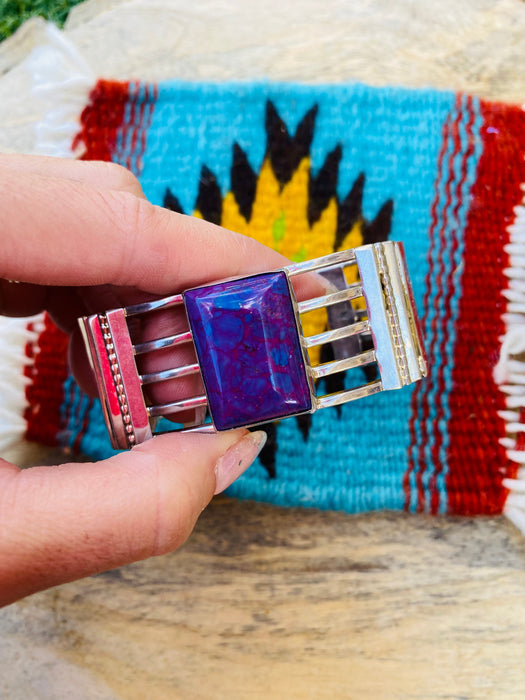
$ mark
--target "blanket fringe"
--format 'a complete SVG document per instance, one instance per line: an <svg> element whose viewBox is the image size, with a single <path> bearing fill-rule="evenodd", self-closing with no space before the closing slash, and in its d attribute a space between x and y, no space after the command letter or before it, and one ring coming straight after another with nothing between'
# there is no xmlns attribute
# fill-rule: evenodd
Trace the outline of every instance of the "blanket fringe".
<svg viewBox="0 0 525 700"><path fill-rule="evenodd" d="M507 409L500 414L506 424L506 436L500 441L507 451L508 459L517 465L516 478L505 478L502 483L509 491L504 509L506 515L525 535L525 201L515 209L516 217L514 223L509 227L510 241L506 248L511 266L505 271L509 281L508 287L503 293L507 300L507 311L505 315L506 332L503 338L500 359L495 371L495 378L506 397Z"/></svg>
<svg viewBox="0 0 525 700"><path fill-rule="evenodd" d="M73 150L72 143L79 130L81 114L97 78L74 46L54 24L48 22L45 29L45 42L36 47L24 61L25 67L31 74L33 95L39 100L42 117L35 129L34 152L42 155L71 158L79 157L83 150ZM38 340L44 329L43 314L27 319L0 317L0 385L0 453L5 457L10 451L22 456L27 423L25 416L28 405L26 390L31 383L34 372L34 358L39 351Z"/></svg>
<svg viewBox="0 0 525 700"><path fill-rule="evenodd" d="M26 66L32 75L33 93L40 101L43 117L35 128L35 151L43 155L71 158L81 157L83 150L82 144L74 150L72 145L75 137L79 130L81 113L88 101L89 95L96 82L96 76L76 48L54 24L49 21L45 30L46 43L36 47L26 59Z"/></svg>
<svg viewBox="0 0 525 700"><path fill-rule="evenodd" d="M31 375L35 355L38 351L38 338L44 327L42 314L29 318L9 318L0 316L0 356L3 360L0 364L0 454L6 456L7 451L15 448L24 440L27 424L24 416L28 405L26 394L26 388L31 382Z"/></svg>

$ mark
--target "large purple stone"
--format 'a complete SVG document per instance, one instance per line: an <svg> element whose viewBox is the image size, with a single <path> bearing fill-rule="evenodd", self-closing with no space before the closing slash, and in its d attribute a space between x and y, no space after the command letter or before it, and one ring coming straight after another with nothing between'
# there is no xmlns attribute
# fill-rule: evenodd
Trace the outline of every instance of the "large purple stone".
<svg viewBox="0 0 525 700"><path fill-rule="evenodd" d="M183 296L208 397L210 411L216 430L223 430L272 420L311 410L311 396L286 275L281 271L216 284L187 291Z"/></svg>

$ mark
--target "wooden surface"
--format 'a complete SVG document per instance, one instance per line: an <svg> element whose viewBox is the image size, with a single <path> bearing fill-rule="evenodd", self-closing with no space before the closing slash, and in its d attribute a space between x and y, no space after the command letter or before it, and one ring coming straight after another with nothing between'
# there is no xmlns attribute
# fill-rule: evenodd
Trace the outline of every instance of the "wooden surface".
<svg viewBox="0 0 525 700"><path fill-rule="evenodd" d="M451 698L525 698L525 539L502 519L447 520L397 514L380 514L352 517L341 514L279 509L219 498L205 511L192 538L180 552L41 593L0 612L1 697L16 700L31 698L163 699L225 699Z"/></svg>
<svg viewBox="0 0 525 700"><path fill-rule="evenodd" d="M525 540L505 519L447 520L397 514L377 514L355 517L340 514L285 510L220 498L206 511L183 551L39 594L0 611L0 700L102 700L313 699L500 699L525 697ZM520 0L442 0L439 5L421 0L328 0L282 1L202 0L191 5L185 0L92 0L74 11L66 30L98 74L120 77L221 79L259 77L306 81L345 80L465 89L494 99L525 99L525 3ZM15 67L25 52L43 37L38 23L0 52L0 149L30 151L37 110L24 90L28 78Z"/></svg>

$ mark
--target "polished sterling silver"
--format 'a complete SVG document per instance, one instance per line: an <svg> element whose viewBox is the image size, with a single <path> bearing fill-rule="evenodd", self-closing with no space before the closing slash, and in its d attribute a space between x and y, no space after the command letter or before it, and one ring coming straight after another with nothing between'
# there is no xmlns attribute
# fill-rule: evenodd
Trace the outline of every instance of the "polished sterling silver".
<svg viewBox="0 0 525 700"><path fill-rule="evenodd" d="M291 283L289 287L312 398L311 412L371 395L384 390L397 389L421 379L427 372L426 360L402 244L388 241L339 252L313 260L288 265L282 270L289 280L298 275L317 272L330 281L335 291L304 301L297 301ZM164 298L79 319L90 361L95 374L106 423L114 448L127 449L152 437L159 416L175 417L180 412L196 408L196 420L194 424L177 428L185 431L216 432L208 409L208 397L204 394L152 406L144 395L143 387L201 372L197 359L186 365L172 367L160 372L140 374L136 362L136 356L194 341L190 329L170 336L133 344L127 319L185 304L183 293ZM379 379L328 395L318 394L319 380L335 373L345 372L370 363L377 363ZM309 336L303 335L301 320L302 315L318 308L328 309L329 330ZM332 343L334 360L313 366L309 359L308 348ZM358 266L357 282L348 285L344 273L349 266ZM351 301L364 297L364 308L356 309ZM372 340L371 349L362 349L362 339L367 337Z"/></svg>

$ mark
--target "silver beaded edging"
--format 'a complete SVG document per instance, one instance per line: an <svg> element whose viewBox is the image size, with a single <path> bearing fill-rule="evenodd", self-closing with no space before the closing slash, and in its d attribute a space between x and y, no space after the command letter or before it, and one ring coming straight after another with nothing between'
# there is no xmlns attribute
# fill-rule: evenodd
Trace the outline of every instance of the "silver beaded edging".
<svg viewBox="0 0 525 700"><path fill-rule="evenodd" d="M107 315L100 315L99 320L106 350L111 369L112 377L117 395L127 440L129 447L133 447L136 442L136 437L134 431L124 386L117 357L113 343L113 339L107 319Z"/></svg>
<svg viewBox="0 0 525 700"><path fill-rule="evenodd" d="M407 360L404 348L404 341L400 327L399 318L394 299L395 296L390 277L387 273L387 263L382 249L379 245L375 247L375 253L377 257L379 274L387 303L386 310L387 315L390 321L390 326L392 334L392 343L397 361L399 371L403 384L406 385L411 382Z"/></svg>

